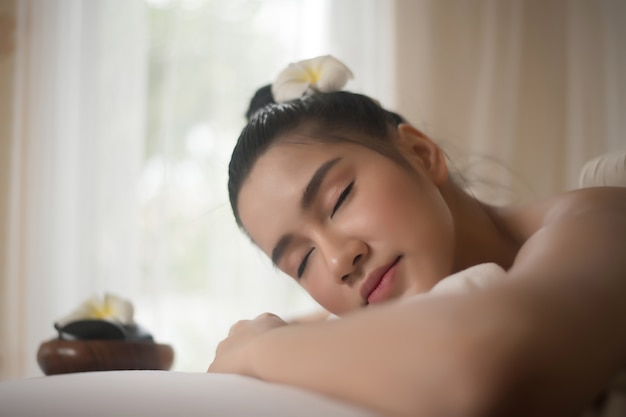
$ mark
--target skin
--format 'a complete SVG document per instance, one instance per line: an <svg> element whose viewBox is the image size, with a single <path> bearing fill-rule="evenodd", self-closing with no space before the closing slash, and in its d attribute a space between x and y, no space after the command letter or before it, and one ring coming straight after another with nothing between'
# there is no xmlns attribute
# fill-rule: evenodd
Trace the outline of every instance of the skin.
<svg viewBox="0 0 626 417"><path fill-rule="evenodd" d="M242 223L253 240L270 257L283 236L291 237L276 265L294 278L327 310L344 317L340 320L289 325L278 317L267 313L253 320L238 322L218 348L209 372L236 373L303 387L389 415L407 416L454 415L558 416L572 414L591 401L623 365L626 358L626 308L622 294L626 293L626 262L622 253L626 243L626 189L610 188L580 190L521 207L493 208L472 198L450 180L443 152L426 136L409 125L400 125L390 138L410 165L409 169L365 147L346 143L328 144L294 131L281 139L260 157L240 191L239 207ZM507 270L507 279L482 291L460 295L415 298L410 295L425 292L449 274L483 262L496 262ZM369 304L361 287L373 272L390 265L394 265L382 297ZM302 206L303 191L319 167L335 159L309 206ZM309 253L302 277L297 277L300 266Z"/></svg>

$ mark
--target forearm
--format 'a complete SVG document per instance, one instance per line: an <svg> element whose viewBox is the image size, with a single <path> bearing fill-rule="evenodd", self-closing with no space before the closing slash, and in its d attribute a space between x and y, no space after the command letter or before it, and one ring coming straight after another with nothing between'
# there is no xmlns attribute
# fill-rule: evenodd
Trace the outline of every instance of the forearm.
<svg viewBox="0 0 626 417"><path fill-rule="evenodd" d="M511 303L490 302L474 297L451 297L423 298L418 301L382 306L357 313L340 320L283 327L260 336L248 349L248 360L245 373L266 380L300 386L373 409L386 415L429 416L454 412L464 416L481 415L492 401L496 378L501 378L501 372L524 336L524 330L512 315L494 312L502 307L511 312Z"/></svg>

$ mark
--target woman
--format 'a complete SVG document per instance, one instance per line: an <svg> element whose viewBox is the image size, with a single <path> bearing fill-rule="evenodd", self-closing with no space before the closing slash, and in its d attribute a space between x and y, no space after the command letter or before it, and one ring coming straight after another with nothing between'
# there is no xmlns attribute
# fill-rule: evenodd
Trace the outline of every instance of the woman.
<svg viewBox="0 0 626 417"><path fill-rule="evenodd" d="M575 191L519 207L492 207L477 200L451 179L444 152L426 135L366 97L338 90L337 84L319 82L325 65L340 71L343 65L328 56L290 66L273 85L272 98L280 102L249 111L251 118L240 137L231 159L229 185L232 208L239 225L279 268L298 281L324 308L342 319L292 325L271 314L235 324L220 346L208 371L236 373L306 388L394 416L568 416L587 408L623 366L626 353L626 259L626 189L608 187ZM421 297L448 275L485 262L496 263L506 270L506 278L475 292ZM299 68L309 75L307 87L289 85ZM280 91L281 84L302 97Z"/></svg>

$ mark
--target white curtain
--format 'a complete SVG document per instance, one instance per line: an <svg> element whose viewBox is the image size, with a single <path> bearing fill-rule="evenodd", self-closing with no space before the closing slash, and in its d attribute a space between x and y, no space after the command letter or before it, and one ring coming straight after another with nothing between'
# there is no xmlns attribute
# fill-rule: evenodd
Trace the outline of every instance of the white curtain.
<svg viewBox="0 0 626 417"><path fill-rule="evenodd" d="M396 36L395 29L394 1L380 0L343 0L329 2L327 39L326 52L337 56L349 65L353 70L355 79L346 87L352 91L360 92L374 97L387 107L396 107L396 84L394 75L396 55L398 50L394 45Z"/></svg>
<svg viewBox="0 0 626 417"><path fill-rule="evenodd" d="M626 148L626 10L624 0L505 0L418 0L396 0L397 30L396 47L397 57L398 109L448 149L454 163L481 197L496 203L528 201L575 187L583 162L603 153Z"/></svg>
<svg viewBox="0 0 626 417"><path fill-rule="evenodd" d="M9 141L8 194L2 199L7 208L7 229L2 286L1 378L9 378L40 374L36 361L36 353L40 343L54 335L53 321L66 314L94 292L106 291L131 294L139 267L137 263L137 226L136 182L142 158L142 146L146 76L146 36L143 4L139 1L22 0L15 2L14 63L12 109L12 133Z"/></svg>

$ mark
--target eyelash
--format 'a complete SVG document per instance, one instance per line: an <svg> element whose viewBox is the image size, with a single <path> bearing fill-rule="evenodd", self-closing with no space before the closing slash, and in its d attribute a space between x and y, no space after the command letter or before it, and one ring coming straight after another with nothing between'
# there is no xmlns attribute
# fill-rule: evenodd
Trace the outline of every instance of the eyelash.
<svg viewBox="0 0 626 417"><path fill-rule="evenodd" d="M354 184L353 180L342 192L339 197L331 213L330 217L332 218L343 203L350 193ZM299 266L297 270L297 277L301 278L305 270L308 260L314 249L313 247L305 256L303 260Z"/></svg>
<svg viewBox="0 0 626 417"><path fill-rule="evenodd" d="M353 180L342 192L339 197L331 213L331 218L334 218L333 217L344 201L347 198L353 188L354 182Z"/></svg>
<svg viewBox="0 0 626 417"><path fill-rule="evenodd" d="M305 270L308 259L312 253L314 249L313 247L305 256L303 260L299 266L297 272L297 277L300 278L301 278Z"/></svg>

